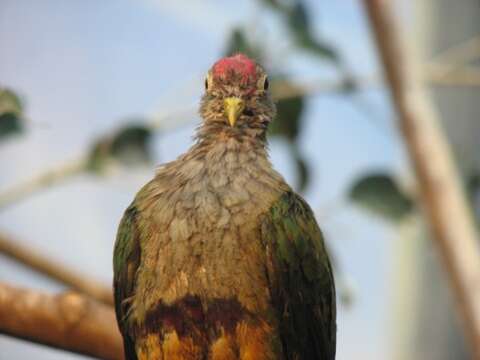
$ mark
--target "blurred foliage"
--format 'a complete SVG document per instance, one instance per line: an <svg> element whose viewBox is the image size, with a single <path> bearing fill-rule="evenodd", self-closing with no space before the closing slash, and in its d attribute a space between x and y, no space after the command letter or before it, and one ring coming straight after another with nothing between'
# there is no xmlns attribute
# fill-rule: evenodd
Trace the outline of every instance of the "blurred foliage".
<svg viewBox="0 0 480 360"><path fill-rule="evenodd" d="M140 123L147 123L143 120L136 120L130 124L123 127L111 136L106 136L95 142L89 156L88 167L90 171L97 173L101 173L106 170L108 164L115 160L129 166L133 166L141 164L150 163L153 159L150 141L152 137L152 130Z"/></svg>
<svg viewBox="0 0 480 360"><path fill-rule="evenodd" d="M19 134L24 130L23 119L23 105L18 95L17 95L12 91L8 89L0 89L0 141L1 141L12 135Z"/></svg>
<svg viewBox="0 0 480 360"><path fill-rule="evenodd" d="M279 100L277 103L277 116L271 125L269 131L272 136L277 136L285 138L288 142L295 161L299 178L297 186L299 190L304 190L308 184L309 176L309 169L299 150L299 146L297 139L300 130L303 111L305 107L305 96L298 96L296 97ZM259 46L249 39L245 31L239 28L235 28L232 32L226 46L225 55L231 55L241 51L251 57L256 59L262 63L264 55ZM270 75L269 77L272 84L272 89L275 89L275 83L280 83L284 87L293 86L286 75L268 71Z"/></svg>
<svg viewBox="0 0 480 360"><path fill-rule="evenodd" d="M300 120L302 116L305 105L305 101L304 97L295 97L286 99L277 102L277 113L276 120L272 124L270 130L270 134L283 136L292 141L296 140L300 130L301 122Z"/></svg>
<svg viewBox="0 0 480 360"><path fill-rule="evenodd" d="M362 178L353 184L350 190L349 197L356 204L376 215L386 218L395 222L400 221L413 210L415 205L412 199L400 190L393 179L389 175L383 174L371 174ZM476 200L480 194L480 174L475 173L468 176L465 182L466 194L475 210L476 208ZM480 220L477 213L477 220L480 226Z"/></svg>
<svg viewBox="0 0 480 360"><path fill-rule="evenodd" d="M234 28L231 33L228 41L227 42L227 46L224 53L228 55L233 55L238 52L243 53L254 59L263 59L263 54L260 48L247 39L245 32L240 28Z"/></svg>
<svg viewBox="0 0 480 360"><path fill-rule="evenodd" d="M470 175L467 180L467 190L470 196L473 197L477 195L480 190L480 173L475 173L471 175Z"/></svg>
<svg viewBox="0 0 480 360"><path fill-rule="evenodd" d="M297 47L308 51L323 58L336 62L340 61L337 53L331 45L323 41L316 38L312 29L312 22L308 12L308 10L304 2L300 0L291 0L287 1L273 0L259 0L263 3L282 16L287 27Z"/></svg>
<svg viewBox="0 0 480 360"><path fill-rule="evenodd" d="M372 213L393 222L399 222L407 215L411 213L415 206L413 200L407 195L401 191L391 176L381 173L368 175L355 182L351 188L349 193L349 197L352 202Z"/></svg>
<svg viewBox="0 0 480 360"><path fill-rule="evenodd" d="M311 27L311 20L307 9L303 1L298 0L292 1L258 0L269 8L283 17L286 28L291 36L296 47L302 50L307 50L319 58L339 62L339 56L330 45L316 38ZM285 138L288 142L295 161L299 178L297 186L298 190L303 191L308 186L310 172L308 164L301 154L298 139L302 124L302 117L306 103L305 94L291 98L279 100L277 104L277 116L269 130L271 135ZM242 52L264 64L265 56L263 49L267 48L266 44L256 43L249 38L246 30L238 27L231 32L223 54L230 55ZM271 69L267 69L272 85L272 89L275 89L275 84L285 87L293 87L294 85L287 74L275 72ZM351 91L355 88L353 82L346 82L346 91Z"/></svg>
<svg viewBox="0 0 480 360"><path fill-rule="evenodd" d="M282 17L283 22L293 41L293 45L300 50L305 50L320 59L332 61L341 66L340 57L331 45L316 37L312 27L313 23L304 1L300 0L258 0L265 6ZM298 138L302 125L302 119L306 103L305 95L279 100L277 104L278 113L269 130L271 135L285 138L288 142L295 160L299 178L297 189L301 191L305 190L309 182L309 167L301 153ZM229 55L241 52L263 63L266 57L264 51L267 44L256 43L249 38L246 29L236 27L231 33L225 48L224 54ZM274 90L276 83L284 87L294 86L287 74L275 72L271 69L267 69ZM345 92L355 91L355 85L348 74L343 74L345 78Z"/></svg>
<svg viewBox="0 0 480 360"><path fill-rule="evenodd" d="M308 184L308 182L310 178L310 172L309 167L306 162L302 155L297 152L294 153L294 158L297 170L298 178L298 189L302 190L305 189Z"/></svg>
<svg viewBox="0 0 480 360"><path fill-rule="evenodd" d="M471 201L471 205L473 209L476 221L480 230L480 173L472 173L467 179L466 186L467 194Z"/></svg>

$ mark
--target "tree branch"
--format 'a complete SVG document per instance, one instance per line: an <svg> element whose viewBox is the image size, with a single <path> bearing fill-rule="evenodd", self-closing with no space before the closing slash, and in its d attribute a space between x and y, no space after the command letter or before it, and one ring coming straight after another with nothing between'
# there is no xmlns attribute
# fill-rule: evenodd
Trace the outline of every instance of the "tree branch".
<svg viewBox="0 0 480 360"><path fill-rule="evenodd" d="M35 193L67 180L88 170L88 155L91 149L86 149L85 153L77 158L59 165L42 173L23 183L18 184L0 193L0 211L5 208ZM323 79L318 79L313 81L288 84L280 81L272 84L272 89L275 100L283 100L294 97L303 96L310 96L325 93L332 93L344 91L348 86L344 79L338 79L327 81ZM435 64L426 67L425 76L426 80L433 85L452 86L480 86L480 70L465 67L452 69L449 64ZM191 107L166 113L156 114L145 126L154 131L168 131L191 123L196 109ZM351 79L354 86L365 90L379 84L377 76L364 76Z"/></svg>
<svg viewBox="0 0 480 360"><path fill-rule="evenodd" d="M306 82L293 82L277 81L272 83L272 95L275 100L283 100L295 97L310 96L315 94L332 93L341 92L350 89L354 90L357 88L362 89L368 89L380 84L376 76L364 76L362 77L356 77L349 79L335 79L331 80L319 79L313 80Z"/></svg>
<svg viewBox="0 0 480 360"><path fill-rule="evenodd" d="M438 75L445 75L458 69L480 55L480 34L478 34L465 41L457 44L449 48L434 56L430 61L431 65L435 67L440 64L443 64L443 71Z"/></svg>
<svg viewBox="0 0 480 360"><path fill-rule="evenodd" d="M23 183L20 183L5 191L0 194L0 210L5 207L23 199L41 190L45 189L82 173L87 169L88 160L87 156L83 156L76 159L70 160L52 169L47 170L39 175Z"/></svg>
<svg viewBox="0 0 480 360"><path fill-rule="evenodd" d="M123 348L121 336L118 330L113 309L78 294L70 292L58 295L50 295L31 290L21 289L0 283L0 333L56 348L91 356L102 359L115 360L123 360Z"/></svg>
<svg viewBox="0 0 480 360"><path fill-rule="evenodd" d="M425 79L433 85L450 86L472 86L476 87L480 86L480 67L464 65L456 68L449 64L433 64L426 68Z"/></svg>
<svg viewBox="0 0 480 360"><path fill-rule="evenodd" d="M0 252L27 266L44 274L72 288L108 305L113 305L113 296L111 287L105 286L94 279L83 274L78 273L69 268L64 265L42 255L29 247L20 245L19 242L12 239L7 235L0 233Z"/></svg>
<svg viewBox="0 0 480 360"><path fill-rule="evenodd" d="M425 214L433 234L434 244L440 253L458 310L463 321L465 333L470 343L475 360L480 358L480 285L480 249L471 212L466 201L460 179L457 173L448 143L441 129L432 105L423 85L415 73L414 59L410 57L402 46L392 11L390 7L391 2L384 0L363 0L368 14L383 64L385 73L399 118L399 125L419 183L420 195Z"/></svg>
<svg viewBox="0 0 480 360"><path fill-rule="evenodd" d="M88 166L89 156L91 149L87 148L83 154L77 158L59 165L42 173L23 183L17 184L10 188L0 193L0 211L13 204L35 193L67 180L88 170ZM287 86L281 83L276 86L274 96L277 100L300 96L305 96L317 93L342 91L345 87L345 81L342 79L330 81L319 80L303 84L298 84L294 86ZM156 114L145 126L154 131L163 131L175 129L191 123L196 110L195 108L187 108L160 114ZM361 79L355 80L355 84L362 87L369 87L376 81L372 78Z"/></svg>

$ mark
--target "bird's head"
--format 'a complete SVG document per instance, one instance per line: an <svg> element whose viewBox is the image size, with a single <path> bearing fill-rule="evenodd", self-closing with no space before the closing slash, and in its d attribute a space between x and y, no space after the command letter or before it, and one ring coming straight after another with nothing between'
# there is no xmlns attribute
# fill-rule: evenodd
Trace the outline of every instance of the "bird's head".
<svg viewBox="0 0 480 360"><path fill-rule="evenodd" d="M269 94L269 83L265 71L254 61L245 55L239 54L223 58L217 61L208 72L205 81L205 93L203 97L200 113L205 122L222 126L229 128L233 131L241 131L241 129L259 129L264 134L269 123L275 115L275 106Z"/></svg>

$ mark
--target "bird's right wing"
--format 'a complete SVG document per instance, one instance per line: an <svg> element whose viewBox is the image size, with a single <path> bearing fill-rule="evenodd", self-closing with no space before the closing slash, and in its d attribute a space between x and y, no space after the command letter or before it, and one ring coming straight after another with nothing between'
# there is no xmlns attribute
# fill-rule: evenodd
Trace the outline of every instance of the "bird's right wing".
<svg viewBox="0 0 480 360"><path fill-rule="evenodd" d="M138 209L132 204L125 212L118 229L114 252L113 267L114 265L114 279L113 284L116 316L119 327L124 339L125 356L127 360L136 360L135 345L132 335L127 322L132 297L134 293L135 279L140 260L140 232L138 228Z"/></svg>

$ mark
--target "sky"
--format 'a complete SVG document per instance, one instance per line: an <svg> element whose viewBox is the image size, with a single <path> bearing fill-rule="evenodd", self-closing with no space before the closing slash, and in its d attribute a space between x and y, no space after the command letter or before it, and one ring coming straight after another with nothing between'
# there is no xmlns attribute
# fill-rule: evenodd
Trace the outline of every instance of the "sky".
<svg viewBox="0 0 480 360"><path fill-rule="evenodd" d="M291 53L291 46L279 26L279 19L253 1L227 2L217 0L143 1L87 1L67 2L58 0L30 1L3 0L0 6L0 85L11 87L26 99L28 130L26 135L0 145L0 161L4 170L0 175L0 191L82 154L94 138L119 126L129 118L139 116L160 116L184 109L195 109L202 91L205 72L221 54L228 33L235 25L244 25L269 41L272 55L268 62L283 67L300 79L335 79L338 75L332 65L316 61L305 54ZM392 228L350 205L346 196L350 183L362 175L381 168L400 173L404 170L404 159L394 128L390 103L381 85L349 97L337 94L322 94L309 98L301 137L302 151L311 166L313 180L304 195L317 212L317 218L355 294L354 305L349 308L339 305L338 334L338 359L388 359L391 342L392 269L395 234ZM84 175L36 195L0 212L0 227L26 243L75 268L109 283L112 275L111 262L113 242L119 219L140 186L152 177L155 168L147 167L136 170L120 170L113 175L100 178ZM368 27L358 1L311 1L307 2L315 19L315 31L338 48L350 69L360 76L376 75L378 69ZM195 124L200 120L193 110L188 125L155 135L156 163L170 161L188 149ZM0 358L73 359L82 357L0 336ZM55 292L63 289L59 285L0 256L0 281ZM276 168L293 184L296 180L291 156L283 141L271 141L271 157ZM171 118L168 125L175 128L175 118Z"/></svg>

